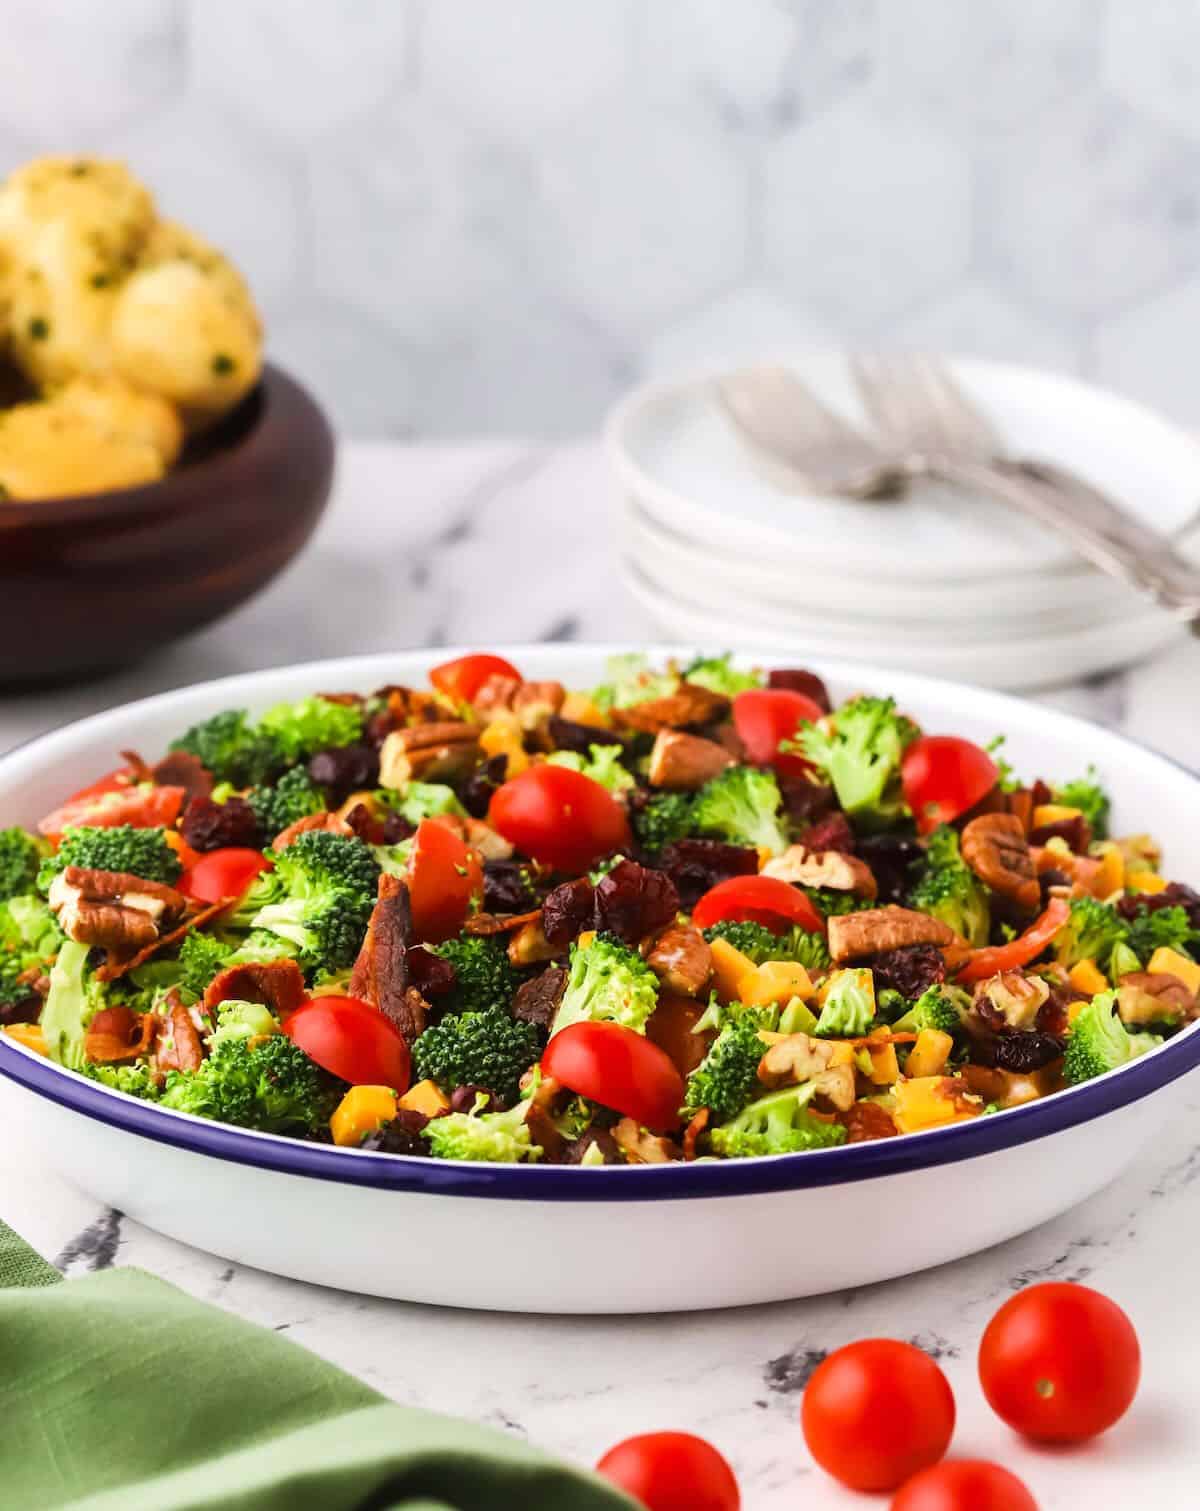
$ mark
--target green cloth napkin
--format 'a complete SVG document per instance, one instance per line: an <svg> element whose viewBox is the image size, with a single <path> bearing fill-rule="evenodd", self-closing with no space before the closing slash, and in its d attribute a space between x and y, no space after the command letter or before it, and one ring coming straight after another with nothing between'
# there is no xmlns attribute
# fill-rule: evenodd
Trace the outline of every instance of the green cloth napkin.
<svg viewBox="0 0 1200 1511"><path fill-rule="evenodd" d="M628 1511L633 1503L596 1477L560 1465L512 1438L460 1421L397 1405L285 1339L190 1297L143 1271L119 1268L67 1281L0 1222L0 1440L4 1445L0 1504L29 1511L215 1511L541 1511Z"/></svg>

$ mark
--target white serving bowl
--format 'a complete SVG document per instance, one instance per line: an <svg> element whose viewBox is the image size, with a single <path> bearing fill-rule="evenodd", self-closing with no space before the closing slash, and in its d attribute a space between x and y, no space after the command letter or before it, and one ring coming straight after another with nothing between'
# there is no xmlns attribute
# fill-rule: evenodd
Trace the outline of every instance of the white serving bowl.
<svg viewBox="0 0 1200 1511"><path fill-rule="evenodd" d="M1171 1114L1174 1083L1200 1063L1200 1037L1194 1025L1157 1050L1108 1076L1034 1104L948 1128L880 1142L752 1161L605 1169L459 1164L319 1146L220 1126L136 1101L60 1069L0 1036L6 1116L26 1119L48 1163L89 1194L174 1238L266 1270L344 1289L448 1305L541 1312L611 1313L719 1307L774 1300L870 1283L957 1258L1029 1229L1095 1192L1126 1168ZM829 662L816 666L839 695L864 687L890 693L931 731L958 732L982 741L1003 730L1015 769L1061 781L1093 762L1113 794L1116 826L1156 831L1169 842L1171 874L1195 882L1200 875L1200 790L1193 776L1164 758L1083 721L994 694L865 665ZM266 671L172 692L93 717L33 741L0 759L0 823L30 822L111 765L114 751L135 748L152 757L186 726L227 706L261 708L324 687L359 687L422 680L430 662L455 653L402 652ZM601 679L605 657L624 647L499 647L529 674L587 686ZM690 656L688 648L654 647L651 654ZM762 653L765 665L789 660Z"/></svg>

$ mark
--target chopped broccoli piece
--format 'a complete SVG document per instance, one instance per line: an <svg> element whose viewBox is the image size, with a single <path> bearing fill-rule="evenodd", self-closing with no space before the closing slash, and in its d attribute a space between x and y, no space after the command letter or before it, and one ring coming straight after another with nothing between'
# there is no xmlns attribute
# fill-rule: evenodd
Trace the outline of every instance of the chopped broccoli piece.
<svg viewBox="0 0 1200 1511"><path fill-rule="evenodd" d="M1151 910L1143 904L1129 923L1127 941L1144 967L1157 948L1169 948L1189 956L1193 955L1200 936L1193 928L1186 909L1177 905Z"/></svg>
<svg viewBox="0 0 1200 1511"><path fill-rule="evenodd" d="M1090 827L1094 838L1100 840L1107 838L1111 802L1107 791L1098 783L1095 767L1089 766L1085 777L1076 779L1054 790L1053 795L1056 803L1076 808L1082 812Z"/></svg>
<svg viewBox="0 0 1200 1511"><path fill-rule="evenodd" d="M730 698L742 691L761 687L765 680L760 670L743 671L732 666L732 652L720 656L700 657L693 661L683 672L684 680Z"/></svg>
<svg viewBox="0 0 1200 1511"><path fill-rule="evenodd" d="M143 1100L159 1100L163 1089L146 1062L120 1064L86 1063L81 1067L83 1074L105 1086Z"/></svg>
<svg viewBox="0 0 1200 1511"><path fill-rule="evenodd" d="M631 815L633 830L642 848L647 852L656 853L668 845L686 837L693 829L694 795L684 792L658 792Z"/></svg>
<svg viewBox="0 0 1200 1511"><path fill-rule="evenodd" d="M284 772L274 785L252 788L248 795L248 800L265 838L272 839L293 823L322 811L326 808L325 795L312 781L305 767L297 766Z"/></svg>
<svg viewBox="0 0 1200 1511"><path fill-rule="evenodd" d="M187 730L183 736L171 743L170 749L186 751L196 756L219 783L229 783L238 788L263 784L288 761L277 740L268 733L253 727L245 710L229 710L217 714Z"/></svg>
<svg viewBox="0 0 1200 1511"><path fill-rule="evenodd" d="M411 824L418 825L423 819L448 814L458 817L467 817L466 811L453 788L444 784L409 781L401 790L381 789L383 800Z"/></svg>
<svg viewBox="0 0 1200 1511"><path fill-rule="evenodd" d="M799 925L793 925L788 932L780 934L757 922L723 920L703 930L705 937L710 943L717 938L722 938L756 964L772 961L796 961L812 972L823 971L829 967L830 957L824 938L819 934L802 929Z"/></svg>
<svg viewBox="0 0 1200 1511"><path fill-rule="evenodd" d="M269 1008L260 1003L229 999L218 1006L217 1013L217 1026L210 1039L210 1048L228 1040L247 1040L254 1037L265 1036L280 1032L279 1022Z"/></svg>
<svg viewBox="0 0 1200 1511"><path fill-rule="evenodd" d="M567 750L556 751L547 757L547 764L563 766L581 773L596 781L609 792L619 793L635 786L635 777L622 762L623 747L615 744L591 744L586 758L578 752Z"/></svg>
<svg viewBox="0 0 1200 1511"><path fill-rule="evenodd" d="M322 1070L284 1034L252 1037L234 1034L213 1043L211 1053L195 1072L169 1072L161 1102L166 1107L238 1126L276 1133L311 1134L323 1128L339 1099L342 1084Z"/></svg>
<svg viewBox="0 0 1200 1511"><path fill-rule="evenodd" d="M374 904L379 867L371 848L356 838L318 830L302 834L276 857L275 877L282 894L255 913L250 926L272 933L296 945L302 966L336 972L354 963Z"/></svg>
<svg viewBox="0 0 1200 1511"><path fill-rule="evenodd" d="M905 811L899 791L899 768L904 751L919 732L914 724L896 711L894 699L863 696L841 705L832 717L831 731L810 723L803 726L797 742L785 742L784 749L794 749L814 763L835 789L841 806L848 814L867 819L890 821Z"/></svg>
<svg viewBox="0 0 1200 1511"><path fill-rule="evenodd" d="M1109 959L1107 973L1113 982L1118 982L1125 976L1142 970L1142 963L1136 952L1125 940L1121 940L1113 948Z"/></svg>
<svg viewBox="0 0 1200 1511"><path fill-rule="evenodd" d="M34 959L47 960L56 953L65 938L47 903L39 896L29 895L11 898L0 909L0 940L30 955Z"/></svg>
<svg viewBox="0 0 1200 1511"><path fill-rule="evenodd" d="M820 1037L858 1037L866 1034L875 1016L875 1006L872 977L869 969L846 969L836 971L828 978L826 994L814 1033Z"/></svg>
<svg viewBox="0 0 1200 1511"><path fill-rule="evenodd" d="M455 982L451 994L442 1002L451 1013L480 1012L495 1008L508 1010L521 978L510 963L505 945L495 937L463 934L435 947L435 952L454 966Z"/></svg>
<svg viewBox="0 0 1200 1511"><path fill-rule="evenodd" d="M33 891L42 860L48 852L49 846L18 826L0 830L0 901Z"/></svg>
<svg viewBox="0 0 1200 1511"><path fill-rule="evenodd" d="M724 1122L737 1115L761 1087L757 1076L758 1066L768 1048L759 1037L760 1029L773 1030L778 1017L777 1010L744 1010L726 1021L702 1062L688 1077L684 1107L689 1116L702 1108L709 1108L714 1120Z"/></svg>
<svg viewBox="0 0 1200 1511"><path fill-rule="evenodd" d="M712 1153L725 1158L743 1158L804 1151L837 1146L845 1142L846 1130L841 1124L814 1117L807 1105L816 1091L812 1082L772 1092L750 1103L735 1118L712 1129L710 1139Z"/></svg>
<svg viewBox="0 0 1200 1511"><path fill-rule="evenodd" d="M315 830L302 834L274 857L277 871L286 886L290 888L303 884L310 886L338 886L363 895L374 902L379 878L379 867L370 847L356 837L322 830Z"/></svg>
<svg viewBox="0 0 1200 1511"><path fill-rule="evenodd" d="M539 1057L539 1038L536 1026L512 1019L507 1013L494 1007L485 1011L470 1011L449 1016L423 1032L413 1044L413 1063L418 1079L431 1079L447 1091L463 1085L482 1086L507 1103L518 1097L520 1078Z"/></svg>
<svg viewBox="0 0 1200 1511"><path fill-rule="evenodd" d="M69 866L132 874L146 880L173 885L182 870L177 853L167 843L165 830L161 828L134 828L130 824L106 828L88 827L69 829L64 834L58 850L43 861L38 874L38 886L44 892L48 891L54 877Z"/></svg>
<svg viewBox="0 0 1200 1511"><path fill-rule="evenodd" d="M508 1111L493 1113L475 1111L468 1113L452 1113L431 1120L422 1130L422 1136L429 1141L431 1155L445 1159L512 1163L537 1160L542 1152L541 1146L533 1144L525 1119L528 1108L526 1102L519 1102Z"/></svg>
<svg viewBox="0 0 1200 1511"><path fill-rule="evenodd" d="M233 947L216 937L193 929L185 938L180 948L178 958L179 984L184 994L192 1001L202 998L208 985L225 966Z"/></svg>
<svg viewBox="0 0 1200 1511"><path fill-rule="evenodd" d="M319 751L346 746L360 740L363 728L363 713L358 705L334 702L318 695L274 706L261 716L258 728L276 743L288 763L303 760Z"/></svg>
<svg viewBox="0 0 1200 1511"><path fill-rule="evenodd" d="M873 910L879 903L874 899L866 898L850 892L823 888L803 887L802 890L824 918L843 915L859 911Z"/></svg>
<svg viewBox="0 0 1200 1511"><path fill-rule="evenodd" d="M695 830L715 834L732 843L763 848L780 854L790 842L780 815L782 800L775 773L744 765L734 765L711 780L697 793L692 818Z"/></svg>
<svg viewBox="0 0 1200 1511"><path fill-rule="evenodd" d="M990 926L990 908L986 889L962 859L958 832L946 825L940 825L929 834L923 871L910 893L909 906L939 919L974 946L981 947L987 943Z"/></svg>
<svg viewBox="0 0 1200 1511"><path fill-rule="evenodd" d="M612 1021L643 1034L647 1020L657 1005L657 978L639 954L610 935L598 934L586 946L577 942L571 945L569 974L563 996L552 1026L552 1036L571 1024L583 1021Z"/></svg>
<svg viewBox="0 0 1200 1511"><path fill-rule="evenodd" d="M73 1069L79 1069L84 1063L84 1037L87 1023L103 1003L102 987L91 976L87 969L89 946L68 939L63 945L49 974L50 986L40 1020L48 1051L52 1058Z"/></svg>
<svg viewBox="0 0 1200 1511"><path fill-rule="evenodd" d="M1068 969L1085 959L1091 959L1103 970L1107 970L1114 950L1120 945L1129 943L1131 930L1114 907L1091 896L1081 896L1070 899L1070 913L1067 921L1058 932L1054 945L1057 961Z"/></svg>
<svg viewBox="0 0 1200 1511"><path fill-rule="evenodd" d="M891 1025L892 1032L919 1033L927 1028L954 1034L961 1026L961 1007L969 1004L969 998L957 989L933 985L926 990L909 1009Z"/></svg>
<svg viewBox="0 0 1200 1511"><path fill-rule="evenodd" d="M1162 1042L1159 1036L1151 1034L1129 1034L1117 1013L1117 1001L1114 992L1099 993L1081 1009L1070 1027L1063 1063L1063 1075L1068 1084L1077 1084L1105 1073L1147 1052Z"/></svg>
<svg viewBox="0 0 1200 1511"><path fill-rule="evenodd" d="M648 669L647 658L641 654L633 653L610 657L606 665L608 680L592 690L591 699L600 710L628 707L641 702L671 695L677 690L679 679L675 673L653 673Z"/></svg>

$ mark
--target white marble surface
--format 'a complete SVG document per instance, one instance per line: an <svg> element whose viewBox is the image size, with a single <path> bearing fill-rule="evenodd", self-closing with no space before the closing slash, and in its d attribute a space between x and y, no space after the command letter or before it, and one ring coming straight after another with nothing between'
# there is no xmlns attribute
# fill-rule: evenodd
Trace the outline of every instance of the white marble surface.
<svg viewBox="0 0 1200 1511"><path fill-rule="evenodd" d="M0 1145L0 1214L70 1273L115 1263L136 1264L309 1346L394 1397L497 1425L578 1460L592 1460L619 1436L657 1426L694 1429L716 1440L739 1470L747 1511L830 1510L870 1503L840 1491L810 1465L796 1422L804 1371L826 1350L859 1336L883 1333L912 1338L940 1356L959 1397L958 1453L994 1457L1026 1477L1045 1511L1123 1511L1132 1504L1170 1511L1196 1506L1200 1471L1200 1313L1195 1306L1200 1083L1192 1080L1168 1135L1118 1184L1052 1224L995 1250L921 1276L819 1299L716 1314L596 1320L472 1314L364 1299L272 1278L168 1241L81 1196L48 1172L27 1130L10 1122ZM0 702L0 746L91 709L202 677L325 654L451 641L639 636L649 628L613 579L604 464L595 445L553 450L508 444L438 449L354 448L344 458L338 500L310 553L280 582L230 621L134 670L84 687ZM1146 1350L1143 1391L1131 1416L1099 1444L1079 1453L1038 1452L1019 1445L987 1411L974 1382L973 1353L987 1316L1014 1288L1042 1278L1086 1278L1128 1307ZM1118 677L1049 694L1047 700L1119 726L1184 760L1194 760L1194 702L1200 647L1185 643L1160 661ZM926 1205L913 1222L948 1222L932 1172ZM481 1263L491 1235L480 1231Z"/></svg>

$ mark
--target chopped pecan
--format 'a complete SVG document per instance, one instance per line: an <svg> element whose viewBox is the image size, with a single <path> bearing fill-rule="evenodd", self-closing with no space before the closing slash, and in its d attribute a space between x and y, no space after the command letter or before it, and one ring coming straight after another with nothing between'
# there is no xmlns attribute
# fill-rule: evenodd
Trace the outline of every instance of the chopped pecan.
<svg viewBox="0 0 1200 1511"><path fill-rule="evenodd" d="M696 997L704 991L712 975L712 950L702 932L692 925L672 924L659 934L646 956L647 963L667 989L687 997Z"/></svg>
<svg viewBox="0 0 1200 1511"><path fill-rule="evenodd" d="M378 885L378 900L372 912L364 942L352 971L349 993L376 1006L393 1022L410 1045L425 1027L424 999L411 988L408 954L412 933L411 903L407 885L396 875L382 873Z"/></svg>
<svg viewBox="0 0 1200 1511"><path fill-rule="evenodd" d="M971 1092L988 1104L994 1103L1003 1108L1017 1106L1036 1100L1061 1088L1062 1080L1060 1067L1048 1065L1025 1073L967 1062L962 1068L961 1076Z"/></svg>
<svg viewBox="0 0 1200 1511"><path fill-rule="evenodd" d="M679 1158L682 1150L670 1140L644 1131L634 1119L624 1116L612 1130L612 1135L629 1164L655 1164L668 1163Z"/></svg>
<svg viewBox="0 0 1200 1511"><path fill-rule="evenodd" d="M68 866L55 880L63 882L66 888L76 890L84 900L95 902L117 902L146 913L155 920L172 918L183 913L187 904L186 898L174 888L162 883L147 880L132 874Z"/></svg>
<svg viewBox="0 0 1200 1511"><path fill-rule="evenodd" d="M632 944L663 927L678 914L680 906L679 894L671 878L663 872L644 867L631 860L622 860L600 879L594 891L594 926Z"/></svg>
<svg viewBox="0 0 1200 1511"><path fill-rule="evenodd" d="M734 762L734 758L722 745L703 737L672 729L661 729L657 734L649 757L648 780L652 787L686 791L698 790Z"/></svg>
<svg viewBox="0 0 1200 1511"><path fill-rule="evenodd" d="M249 963L223 969L207 986L203 1000L204 1009L212 1011L222 1002L233 1000L260 1003L270 1008L277 1018L282 1018L300 1006L307 996L303 975L293 960L278 960L264 963Z"/></svg>
<svg viewBox="0 0 1200 1511"><path fill-rule="evenodd" d="M855 856L839 850L813 851L800 844L790 845L781 855L772 858L763 868L763 874L797 885L849 892L870 900L877 895L876 881L870 867Z"/></svg>
<svg viewBox="0 0 1200 1511"><path fill-rule="evenodd" d="M302 834L315 831L324 831L349 836L355 835L354 827L334 812L320 812L304 816L285 827L274 839L271 846L272 850L278 853L284 850Z"/></svg>
<svg viewBox="0 0 1200 1511"><path fill-rule="evenodd" d="M524 924L510 935L508 943L508 958L512 965L519 968L552 960L561 953L559 948L548 941L543 930L539 914Z"/></svg>
<svg viewBox="0 0 1200 1511"><path fill-rule="evenodd" d="M955 944L957 937L947 925L929 915L894 905L829 918L827 923L830 952L834 961L839 963L915 944L933 944L939 947Z"/></svg>
<svg viewBox="0 0 1200 1511"><path fill-rule="evenodd" d="M153 1013L137 1013L128 1006L119 1005L99 1010L93 1017L87 1027L84 1038L84 1058L91 1063L117 1063L138 1059L152 1047L161 1020Z"/></svg>
<svg viewBox="0 0 1200 1511"><path fill-rule="evenodd" d="M768 1088L812 1083L817 1093L825 1096L836 1109L846 1111L855 1101L855 1071L852 1062L833 1063L841 1048L830 1041L817 1040L801 1032L777 1037L766 1049L758 1069L759 1080Z"/></svg>
<svg viewBox="0 0 1200 1511"><path fill-rule="evenodd" d="M973 1010L989 1028L1023 1030L1032 1026L1050 995L1050 984L1040 976L1027 977L1018 970L1000 973L977 984L974 989Z"/></svg>
<svg viewBox="0 0 1200 1511"><path fill-rule="evenodd" d="M1010 898L1026 911L1033 912L1040 904L1040 893L1034 863L1020 818L1010 813L990 813L973 819L962 831L961 850L963 860L988 887L1003 896Z"/></svg>
<svg viewBox="0 0 1200 1511"><path fill-rule="evenodd" d="M1197 997L1180 978L1165 972L1135 972L1122 976L1117 992L1119 1017L1125 1025L1138 1026L1149 1023L1172 1022L1181 1018L1189 1021L1197 1015Z"/></svg>
<svg viewBox="0 0 1200 1511"><path fill-rule="evenodd" d="M534 1024L539 1028L548 1030L558 1010L565 989L567 971L558 967L549 967L537 975L523 982L516 991L512 1005L512 1015L516 1020Z"/></svg>
<svg viewBox="0 0 1200 1511"><path fill-rule="evenodd" d="M617 708L612 711L613 722L619 727L656 734L661 729L706 725L725 715L730 707L730 698L682 680L675 692L666 696L641 702L625 708Z"/></svg>
<svg viewBox="0 0 1200 1511"><path fill-rule="evenodd" d="M132 954L159 938L160 925L183 913L187 900L173 888L128 874L68 866L54 878L47 898L65 934L75 941L125 954Z"/></svg>
<svg viewBox="0 0 1200 1511"><path fill-rule="evenodd" d="M465 775L473 769L479 757L478 726L461 721L441 721L413 725L394 730L386 738L380 751L380 785L398 790L411 780L446 781Z"/></svg>
<svg viewBox="0 0 1200 1511"><path fill-rule="evenodd" d="M176 1000L170 1008L165 1025L160 1028L155 1050L155 1064L160 1071L175 1070L190 1072L199 1068L204 1061L204 1050L199 1031L188 1008Z"/></svg>

